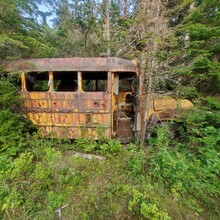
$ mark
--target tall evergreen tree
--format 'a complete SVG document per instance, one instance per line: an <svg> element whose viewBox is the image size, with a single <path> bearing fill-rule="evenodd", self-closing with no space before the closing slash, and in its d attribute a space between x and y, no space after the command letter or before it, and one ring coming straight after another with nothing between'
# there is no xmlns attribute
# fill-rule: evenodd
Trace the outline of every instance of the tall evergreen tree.
<svg viewBox="0 0 220 220"><path fill-rule="evenodd" d="M40 14L37 5L37 1L20 0L14 1L12 0L0 1L0 58L7 58L32 57L40 57L51 56L53 52L53 49L50 44L45 37L45 32L44 27L39 24L36 17Z"/></svg>
<svg viewBox="0 0 220 220"><path fill-rule="evenodd" d="M74 1L70 4L69 1L60 1L56 10L57 15L55 25L55 29L57 32L57 39L56 37L58 52L58 56L64 57L77 56L85 57L86 56L95 56L99 55L99 47L100 41L97 32L98 32L97 28L98 24L97 20L98 15L96 13L95 1L92 0L88 1Z"/></svg>
<svg viewBox="0 0 220 220"><path fill-rule="evenodd" d="M178 50L182 52L177 57L174 70L174 78L177 82L181 82L181 86L183 89L183 93L187 93L189 97L194 97L196 89L205 94L219 94L220 90L220 25L220 2L215 0L202 0L198 1L188 1L186 5L182 0L181 4L176 6L179 17L175 16L174 20L178 26L177 26L179 41Z"/></svg>

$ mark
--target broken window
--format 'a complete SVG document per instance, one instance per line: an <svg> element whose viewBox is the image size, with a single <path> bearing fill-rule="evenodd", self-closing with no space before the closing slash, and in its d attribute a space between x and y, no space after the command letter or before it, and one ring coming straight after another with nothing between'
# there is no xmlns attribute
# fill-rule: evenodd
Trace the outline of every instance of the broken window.
<svg viewBox="0 0 220 220"><path fill-rule="evenodd" d="M127 92L132 91L131 85L130 81L126 78L123 78L119 80L119 91L123 92Z"/></svg>
<svg viewBox="0 0 220 220"><path fill-rule="evenodd" d="M58 91L74 92L78 90L77 72L74 72L66 71L64 72L54 72L53 75L54 86L54 90L60 92Z"/></svg>
<svg viewBox="0 0 220 220"><path fill-rule="evenodd" d="M107 91L107 72L82 72L82 90L87 92L100 91Z"/></svg>
<svg viewBox="0 0 220 220"><path fill-rule="evenodd" d="M137 80L136 76L129 74L131 75L126 74L128 75L123 74L123 76L121 73L119 81L119 91L122 92L134 92L136 90L137 86Z"/></svg>
<svg viewBox="0 0 220 220"><path fill-rule="evenodd" d="M32 72L34 73L29 73L25 74L26 82L26 87L27 91L48 91L49 89L49 76L48 72L41 72L43 73L36 72Z"/></svg>

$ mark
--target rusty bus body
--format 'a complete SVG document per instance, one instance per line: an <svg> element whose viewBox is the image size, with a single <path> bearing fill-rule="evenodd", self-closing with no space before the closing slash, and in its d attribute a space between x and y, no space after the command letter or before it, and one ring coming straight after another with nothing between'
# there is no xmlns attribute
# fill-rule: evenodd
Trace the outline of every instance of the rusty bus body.
<svg viewBox="0 0 220 220"><path fill-rule="evenodd" d="M148 115L144 115L142 103L143 95L138 93L138 85L135 86L134 82L138 77L137 69L136 65L127 60L118 58L48 58L44 59L33 59L10 61L3 61L0 66L8 72L21 71L21 83L22 85L21 94L24 98L24 111L27 117L35 124L39 126L44 135L50 135L60 138L69 138L74 139L82 136L85 137L99 138L100 132L108 138L118 137L122 142L129 142L133 134L137 134L140 130L143 117L147 120L155 113L160 120L167 120L175 118L177 109L180 103L182 109L192 108L192 104L187 100L182 100L179 102L171 98L157 97L152 98L150 111L148 111Z"/></svg>

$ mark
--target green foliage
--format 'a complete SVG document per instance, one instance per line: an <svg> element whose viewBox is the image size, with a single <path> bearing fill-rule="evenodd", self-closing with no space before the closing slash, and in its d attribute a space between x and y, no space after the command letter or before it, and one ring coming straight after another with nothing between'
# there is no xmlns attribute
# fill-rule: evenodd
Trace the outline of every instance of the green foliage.
<svg viewBox="0 0 220 220"><path fill-rule="evenodd" d="M219 23L219 11L220 7L219 2L213 0L209 1L205 0L198 3L195 8L191 10L186 10L187 12L178 26L180 38L182 42L181 54L182 58L179 58L180 68L184 67L183 68L183 76L179 75L178 78L181 79L182 85L187 87L191 85L196 86L198 90L206 94L218 94L220 90L219 71L219 53L220 49L219 44L219 36L220 32ZM177 67L175 62L175 69ZM186 95L188 94L186 90Z"/></svg>
<svg viewBox="0 0 220 220"><path fill-rule="evenodd" d="M122 150L122 145L119 141L105 138L106 137L104 137L97 140L88 139L84 138L78 138L76 141L77 149L83 151L87 153L98 153L103 154L108 156L115 155L121 152Z"/></svg>
<svg viewBox="0 0 220 220"><path fill-rule="evenodd" d="M4 78L0 80L0 109L7 109L14 110L19 107L21 103L21 99L18 95L18 91L16 89L10 81Z"/></svg>
<svg viewBox="0 0 220 220"><path fill-rule="evenodd" d="M138 151L140 152L134 151L129 151L129 154L127 156L126 170L127 170L130 177L138 180L145 174L146 164L147 159L146 156L145 152L142 150Z"/></svg>
<svg viewBox="0 0 220 220"><path fill-rule="evenodd" d="M207 107L205 108L196 109L189 114L185 116L184 121L178 129L179 133L175 138L169 136L169 125L157 128L157 133L156 137L150 139L148 149L140 150L132 144L127 149L125 164L125 169L130 180L136 183L133 192L133 197L129 202L130 210L140 213L148 218L152 219L156 216L161 214L161 210L166 210L161 207L161 199L163 202L166 198L158 198L157 190L169 190L173 200L190 210L196 215L204 215L204 210L212 213L212 215L217 216L219 211L218 199L220 195L219 179L220 167L219 158L220 154L219 121L218 103L216 99L208 97L203 99L208 106L212 107L215 111ZM167 207L169 215L171 210ZM154 188L149 187L149 182ZM166 194L168 192L161 192ZM167 213L162 211L163 214Z"/></svg>
<svg viewBox="0 0 220 220"><path fill-rule="evenodd" d="M18 109L21 104L21 98L17 95L18 93L16 89L10 82L10 81L3 78L0 82L0 151L1 153L5 153L9 155L15 155L19 152L22 152L25 146L26 146L25 139L25 134L28 130L26 126L22 116L20 114L14 113L18 111Z"/></svg>
<svg viewBox="0 0 220 220"><path fill-rule="evenodd" d="M95 56L100 56L100 48L101 40L99 34L102 36L103 33L101 32L100 28L102 24L98 21L101 19L100 11L95 8L99 7L99 3L93 1L82 1L79 3L77 2L72 4L67 1L57 1L56 6L55 14L56 12L55 32L54 36L56 41L57 56L62 57L71 57L78 56L82 57Z"/></svg>
<svg viewBox="0 0 220 220"><path fill-rule="evenodd" d="M8 213L12 213L16 210L20 210L23 214L28 213L29 216L33 213L38 212L46 205L48 208L48 212L53 211L51 207L56 208L55 205L61 205L63 195L57 195L57 197L53 194L53 190L58 183L56 179L56 164L61 154L53 148L47 146L52 141L48 140L48 141L41 142L40 151L28 149L24 152L19 154L16 158L8 157L7 160L2 152L0 158L6 162L7 166L1 166L0 175L1 179L5 183L1 187L1 204L2 214L7 210ZM15 214L14 212L13 217L14 218L19 217L19 213ZM31 145L32 149L37 148L40 146L35 146ZM36 142L35 137L33 137L32 144ZM25 207L24 210L20 209L21 207Z"/></svg>
<svg viewBox="0 0 220 220"><path fill-rule="evenodd" d="M203 101L205 106L214 110L220 110L220 100L216 98L212 97L208 96L210 97L203 97L202 100Z"/></svg>
<svg viewBox="0 0 220 220"><path fill-rule="evenodd" d="M42 27L38 22L40 14L41 14L38 9L38 2L30 0L12 1L14 0L6 0L1 2L0 7L0 59L7 59L29 57L49 57L54 54L55 50L50 39L52 35L48 29L51 29L47 26L42 24Z"/></svg>
<svg viewBox="0 0 220 220"><path fill-rule="evenodd" d="M173 140L169 143L168 134L163 128L159 128L158 133L158 137L154 143L153 141L150 147L150 152L156 151L148 162L149 169L148 171L153 179L161 182L172 191L173 195L176 199L180 199L183 194L188 193L193 201L195 210L199 212L203 209L197 201L198 197L203 205L201 206L208 206L211 208L212 203L214 212L217 212L217 208L212 201L212 197L218 197L220 194L220 189L218 181L218 176L220 171L219 154L220 147L219 128L218 124L215 128L217 118L219 122L219 117L206 110L200 111L197 110L186 117L184 127L180 138L183 143L179 143Z"/></svg>
<svg viewBox="0 0 220 220"><path fill-rule="evenodd" d="M128 203L128 208L130 211L140 213L144 218L149 219L154 219L154 220L158 219L162 219L167 220L171 219L166 212L162 211L159 210L157 206L154 202L149 201L149 196L146 191L143 193L138 191L137 189L133 188L132 191L132 198ZM153 187L149 185L148 187Z"/></svg>
<svg viewBox="0 0 220 220"><path fill-rule="evenodd" d="M11 112L8 110L0 110L0 124L1 122L0 131L0 152L3 152L8 154L9 155L15 155L19 152L23 151L23 150L26 145L25 140L25 136L23 132L25 132L26 131L25 124L22 120L21 116Z"/></svg>
<svg viewBox="0 0 220 220"><path fill-rule="evenodd" d="M56 141L41 139L38 134L31 135L32 128L20 113L18 113L19 106L21 105L21 99L17 94L17 90L10 82L10 81L3 78L0 82L0 96L1 94L0 109L0 177L1 182L0 191L0 202L1 212L0 216L4 216L4 212L9 217L17 218L21 212L25 215L25 213L31 213L36 212L43 207L43 201L46 201L47 190L51 190L54 185L56 162L60 155L53 147L57 145ZM19 213L15 214L13 210L19 210ZM49 200L50 200L52 194L48 194ZM26 207L23 210L22 207Z"/></svg>

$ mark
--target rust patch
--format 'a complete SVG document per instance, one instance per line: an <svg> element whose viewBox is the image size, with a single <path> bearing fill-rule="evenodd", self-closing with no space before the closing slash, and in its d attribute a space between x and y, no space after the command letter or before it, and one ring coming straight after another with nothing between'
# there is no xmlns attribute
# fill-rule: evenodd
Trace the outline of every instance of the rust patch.
<svg viewBox="0 0 220 220"><path fill-rule="evenodd" d="M73 139L81 136L97 138L96 129L97 131L97 126L102 126L107 129L105 133L110 139L111 135L111 124L110 126L111 118L111 112L109 111L111 104L111 94L105 95L101 92L102 93L97 93L93 96L89 93L78 94L61 92L58 93L54 92L24 92L23 95L25 98L24 112L26 112L27 117L35 124L39 125L42 129L44 135L51 135L55 137L66 138L71 138ZM86 129L82 135L82 132L85 125ZM102 98L105 97L105 100Z"/></svg>
<svg viewBox="0 0 220 220"><path fill-rule="evenodd" d="M107 71L130 72L137 72L137 66L130 61L124 59L118 58L114 58L108 57L110 58L54 58L32 59L25 59L10 61L2 61L0 64L0 68L5 70L9 72L16 71L38 72L39 71Z"/></svg>

